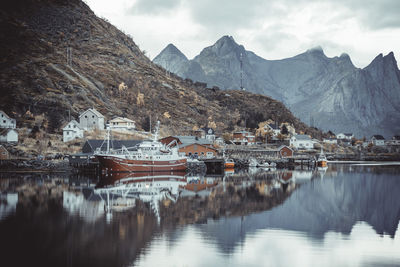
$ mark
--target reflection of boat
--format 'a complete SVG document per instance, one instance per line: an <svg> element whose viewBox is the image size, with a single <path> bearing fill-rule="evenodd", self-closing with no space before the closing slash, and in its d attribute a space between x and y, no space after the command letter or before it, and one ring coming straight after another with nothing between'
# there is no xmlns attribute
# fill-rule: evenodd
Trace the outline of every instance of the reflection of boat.
<svg viewBox="0 0 400 267"><path fill-rule="evenodd" d="M187 160L185 156L179 155L177 147L170 147L171 144L165 145L158 141L159 122L155 132L154 139L150 141L144 141L137 146L134 150L129 150L125 147L118 150L110 150L108 145L109 141L109 131L107 134L107 152L96 152L96 156L102 169L107 172L129 172L168 171L182 171L186 169L186 164Z"/></svg>
<svg viewBox="0 0 400 267"><path fill-rule="evenodd" d="M225 159L224 162L224 166L226 169L230 169L234 168L235 164L233 160L231 159Z"/></svg>
<svg viewBox="0 0 400 267"><path fill-rule="evenodd" d="M321 151L319 155L318 153L317 160L317 166L320 167L326 167L327 165L327 159L324 153L323 152L322 145L321 147Z"/></svg>

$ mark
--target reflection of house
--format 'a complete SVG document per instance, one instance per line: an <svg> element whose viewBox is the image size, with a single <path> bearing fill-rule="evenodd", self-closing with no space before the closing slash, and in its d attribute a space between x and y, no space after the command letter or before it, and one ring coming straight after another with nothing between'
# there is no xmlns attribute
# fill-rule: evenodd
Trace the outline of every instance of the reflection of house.
<svg viewBox="0 0 400 267"><path fill-rule="evenodd" d="M104 151L107 149L107 145L106 141L102 140L87 140L84 144L82 148L82 153L87 153L92 154L98 149L102 151ZM111 140L110 143L110 149L121 149L123 145L124 146L129 149L130 148L134 147L141 142L143 141L139 140Z"/></svg>
<svg viewBox="0 0 400 267"><path fill-rule="evenodd" d="M179 145L179 152L181 153L185 153L186 156L192 156L196 158L212 158L216 157L217 153L216 149L210 146L195 143L193 144L183 144Z"/></svg>
<svg viewBox="0 0 400 267"><path fill-rule="evenodd" d="M109 121L110 128L113 130L131 130L135 129L135 123L134 121L127 118L117 117Z"/></svg>
<svg viewBox="0 0 400 267"><path fill-rule="evenodd" d="M381 135L374 135L371 137L371 141L373 145L378 146L384 146L385 144L385 140L383 136Z"/></svg>
<svg viewBox="0 0 400 267"><path fill-rule="evenodd" d="M0 127L0 142L18 142L18 132L15 130L10 128L6 128L2 129Z"/></svg>
<svg viewBox="0 0 400 267"><path fill-rule="evenodd" d="M9 117L4 111L0 110L0 128L12 128L12 129L16 128L16 120Z"/></svg>
<svg viewBox="0 0 400 267"><path fill-rule="evenodd" d="M310 150L308 149L313 149L313 142L309 136L307 135L295 135L291 137L290 142L290 146L291 146L297 149L305 149Z"/></svg>
<svg viewBox="0 0 400 267"><path fill-rule="evenodd" d="M353 140L351 139L355 136L351 133L339 133L336 137L338 138L336 139L343 140L349 140L347 141Z"/></svg>
<svg viewBox="0 0 400 267"><path fill-rule="evenodd" d="M104 129L104 116L95 109L93 108L94 109L89 109L83 112L79 117L80 126L84 129L87 130L96 129L96 128L101 130Z"/></svg>
<svg viewBox="0 0 400 267"><path fill-rule="evenodd" d="M233 133L233 143L237 145L254 145L255 143L255 136L251 133L247 131L238 131Z"/></svg>
<svg viewBox="0 0 400 267"><path fill-rule="evenodd" d="M72 120L64 127L63 128L63 142L67 142L72 140L76 138L83 138L83 130L77 121L73 120Z"/></svg>
<svg viewBox="0 0 400 267"><path fill-rule="evenodd" d="M0 160L10 159L9 158L9 153L5 147L1 145L0 146Z"/></svg>

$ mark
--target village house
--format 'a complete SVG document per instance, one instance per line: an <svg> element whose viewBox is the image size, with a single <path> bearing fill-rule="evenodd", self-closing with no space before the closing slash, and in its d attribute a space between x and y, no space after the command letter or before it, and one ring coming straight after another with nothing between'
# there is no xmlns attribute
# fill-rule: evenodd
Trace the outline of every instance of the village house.
<svg viewBox="0 0 400 267"><path fill-rule="evenodd" d="M0 110L0 128L8 128L15 129L16 127L16 120L9 117L4 111Z"/></svg>
<svg viewBox="0 0 400 267"><path fill-rule="evenodd" d="M392 139L386 141L387 146L388 145L395 146L400 146L400 135L396 135L392 137Z"/></svg>
<svg viewBox="0 0 400 267"><path fill-rule="evenodd" d="M212 141L208 140L204 138L200 138L196 136L169 136L158 140L162 143L166 145L171 145L169 146L173 147L177 145L182 145L193 144L195 143L210 146L212 146Z"/></svg>
<svg viewBox="0 0 400 267"><path fill-rule="evenodd" d="M308 150L313 149L314 143L308 135L295 135L291 137L290 142L290 146L291 146L297 149L304 149Z"/></svg>
<svg viewBox="0 0 400 267"><path fill-rule="evenodd" d="M213 142L216 138L214 129L206 127L204 127L193 131L193 135L199 138L204 138L209 140Z"/></svg>
<svg viewBox="0 0 400 267"><path fill-rule="evenodd" d="M83 138L84 132L83 128L82 128L76 120L72 120L63 127L63 142L67 142L73 140L77 138Z"/></svg>
<svg viewBox="0 0 400 267"><path fill-rule="evenodd" d="M16 130L8 128L3 128L5 129L0 129L0 142L18 142L18 132Z"/></svg>
<svg viewBox="0 0 400 267"><path fill-rule="evenodd" d="M215 139L215 144L218 146L223 146L225 143L224 139L221 137L219 137Z"/></svg>
<svg viewBox="0 0 400 267"><path fill-rule="evenodd" d="M355 136L351 133L340 133L335 137L339 140L346 140L351 141L354 137Z"/></svg>
<svg viewBox="0 0 400 267"><path fill-rule="evenodd" d="M383 136L381 135L373 135L371 138L371 143L375 146L384 146L385 144L385 140Z"/></svg>
<svg viewBox="0 0 400 267"><path fill-rule="evenodd" d="M269 124L265 124L264 127L264 131L267 132L272 132L273 136L279 136L277 135L281 134L281 129L277 126L279 125L271 123Z"/></svg>
<svg viewBox="0 0 400 267"><path fill-rule="evenodd" d="M9 153L6 148L2 145L0 145L0 160L4 160L9 159Z"/></svg>
<svg viewBox="0 0 400 267"><path fill-rule="evenodd" d="M203 159L206 158L213 158L217 156L217 149L213 148L213 147L201 144L193 143L191 144L183 144L179 145L179 150L178 150L180 154L183 154L189 157L199 158Z"/></svg>
<svg viewBox="0 0 400 267"><path fill-rule="evenodd" d="M135 121L131 120L127 118L119 117L117 117L109 121L109 126L111 130L117 130L127 131L134 130L136 126L135 125Z"/></svg>
<svg viewBox="0 0 400 267"><path fill-rule="evenodd" d="M255 136L251 133L247 131L238 131L233 133L233 138L232 142L237 145L254 145L255 143Z"/></svg>
<svg viewBox="0 0 400 267"><path fill-rule="evenodd" d="M337 144L337 139L335 138L324 138L323 141L324 143L329 144Z"/></svg>
<svg viewBox="0 0 400 267"><path fill-rule="evenodd" d="M283 145L281 146L277 149L277 150L279 154L278 154L280 158L285 158L294 156L293 155L293 151L290 147Z"/></svg>
<svg viewBox="0 0 400 267"><path fill-rule="evenodd" d="M81 127L85 130L89 130L98 129L103 130L104 128L105 117L95 109L94 108L84 111L79 117L79 122Z"/></svg>

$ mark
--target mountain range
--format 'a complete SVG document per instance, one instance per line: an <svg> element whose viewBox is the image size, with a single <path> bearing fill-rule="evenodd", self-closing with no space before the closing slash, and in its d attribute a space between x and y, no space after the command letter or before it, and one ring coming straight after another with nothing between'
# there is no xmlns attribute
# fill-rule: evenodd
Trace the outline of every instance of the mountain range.
<svg viewBox="0 0 400 267"><path fill-rule="evenodd" d="M360 137L364 136L369 137L374 134L381 134L387 137L400 133L400 74L395 57L392 52L384 56L380 54L366 67L362 69L355 67L348 54L343 54L338 57L329 58L324 53L321 47L316 47L294 57L278 60L267 60L246 49L241 45L237 44L232 36L223 36L214 45L204 48L199 55L190 60L171 43L154 58L153 62L182 77L207 83L209 87L216 86L222 89L238 89L242 87L248 91L269 96L282 102L301 120L326 131L330 130L337 133L342 132L351 132Z"/></svg>

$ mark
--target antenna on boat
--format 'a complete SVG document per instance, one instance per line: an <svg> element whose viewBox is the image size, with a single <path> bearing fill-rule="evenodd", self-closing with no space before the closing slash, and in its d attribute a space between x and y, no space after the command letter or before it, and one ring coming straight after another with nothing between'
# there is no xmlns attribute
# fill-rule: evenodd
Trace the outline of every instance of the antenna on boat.
<svg viewBox="0 0 400 267"><path fill-rule="evenodd" d="M160 121L157 121L156 127L154 135L154 141L157 141L158 139L159 131Z"/></svg>

